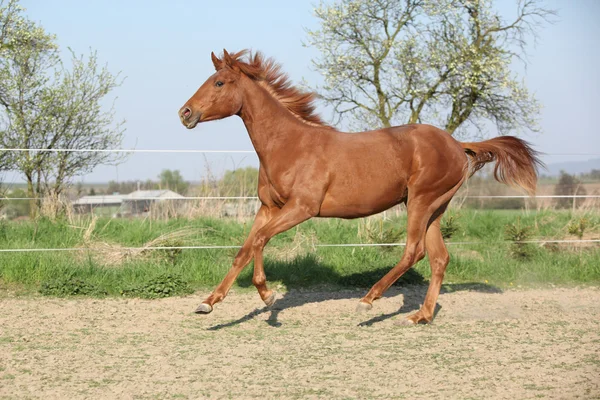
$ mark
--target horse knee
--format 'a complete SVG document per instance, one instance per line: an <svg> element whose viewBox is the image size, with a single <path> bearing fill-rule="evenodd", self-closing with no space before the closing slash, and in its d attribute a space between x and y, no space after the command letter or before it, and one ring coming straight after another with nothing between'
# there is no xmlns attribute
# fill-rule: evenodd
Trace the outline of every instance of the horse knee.
<svg viewBox="0 0 600 400"><path fill-rule="evenodd" d="M404 256L406 260L410 265L414 264L424 258L425 254L425 246L421 243L416 244L418 245L408 246L405 251Z"/></svg>
<svg viewBox="0 0 600 400"><path fill-rule="evenodd" d="M257 235L254 240L252 245L254 252L262 250L265 246L267 242L267 238L266 237L261 235Z"/></svg>
<svg viewBox="0 0 600 400"><path fill-rule="evenodd" d="M416 248L415 253L415 257L414 261L415 263L423 259L424 258L426 253L424 244L420 243L419 243Z"/></svg>
<svg viewBox="0 0 600 400"><path fill-rule="evenodd" d="M233 263L233 267L236 268L242 268L246 266L247 264L251 259L253 255L252 251L249 247L245 247L241 249L240 250L234 259Z"/></svg>

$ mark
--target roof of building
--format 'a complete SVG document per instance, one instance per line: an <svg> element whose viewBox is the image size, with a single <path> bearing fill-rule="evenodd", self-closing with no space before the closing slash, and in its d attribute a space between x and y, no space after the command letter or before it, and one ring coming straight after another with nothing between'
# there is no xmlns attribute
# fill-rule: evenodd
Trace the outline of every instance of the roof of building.
<svg viewBox="0 0 600 400"><path fill-rule="evenodd" d="M124 202L128 201L143 200L150 200L154 199L163 200L182 198L185 197L171 190L138 190L126 195L119 194L107 195L102 195L84 196L80 198L73 203L75 205L120 205Z"/></svg>
<svg viewBox="0 0 600 400"><path fill-rule="evenodd" d="M126 196L125 196L124 200L139 200L159 198L160 199L181 198L185 197L173 191L169 190L138 190L133 192Z"/></svg>
<svg viewBox="0 0 600 400"><path fill-rule="evenodd" d="M75 205L118 205L122 204L123 199L127 195L92 195L90 196L84 196L80 198L73 203Z"/></svg>

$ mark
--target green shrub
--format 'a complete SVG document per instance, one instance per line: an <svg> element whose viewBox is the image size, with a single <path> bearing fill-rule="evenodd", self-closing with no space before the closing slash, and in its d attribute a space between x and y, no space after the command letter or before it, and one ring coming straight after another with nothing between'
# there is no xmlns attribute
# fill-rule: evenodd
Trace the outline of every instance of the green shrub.
<svg viewBox="0 0 600 400"><path fill-rule="evenodd" d="M183 280L180 276L173 274L161 274L135 287L123 290L122 293L125 296L137 297L151 299L162 298L193 293L193 291L187 282Z"/></svg>
<svg viewBox="0 0 600 400"><path fill-rule="evenodd" d="M517 259L529 259L532 255L532 249L530 243L522 243L529 239L531 234L531 226L521 225L520 217L517 217L517 223L507 224L505 228L505 239L513 242L510 247L510 254Z"/></svg>
<svg viewBox="0 0 600 400"><path fill-rule="evenodd" d="M377 221L366 219L362 225L363 227L362 232L359 228L359 238L363 236L367 243L379 243L388 244L399 243L402 239L404 232L404 228L397 228L393 226L386 227L382 218ZM382 246L378 249L385 252L393 251L395 247L389 246Z"/></svg>
<svg viewBox="0 0 600 400"><path fill-rule="evenodd" d="M571 221L567 228L569 233L570 234L575 235L581 240L583 237L585 230L588 228L589 222L588 218L582 217L575 221Z"/></svg>
<svg viewBox="0 0 600 400"><path fill-rule="evenodd" d="M63 297L67 296L84 295L93 296L104 295L108 294L94 285L77 278L70 277L68 278L61 278L46 282L43 282L39 291L42 295Z"/></svg>
<svg viewBox="0 0 600 400"><path fill-rule="evenodd" d="M447 215L442 219L440 227L442 235L444 239L450 239L459 229L459 225L456 220L458 219L456 215Z"/></svg>

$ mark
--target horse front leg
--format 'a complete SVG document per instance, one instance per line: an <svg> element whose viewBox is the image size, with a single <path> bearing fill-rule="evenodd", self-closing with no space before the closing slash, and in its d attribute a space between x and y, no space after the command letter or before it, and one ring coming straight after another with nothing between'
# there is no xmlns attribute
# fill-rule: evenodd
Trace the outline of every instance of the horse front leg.
<svg viewBox="0 0 600 400"><path fill-rule="evenodd" d="M295 200L291 200L259 230L256 234L253 240L252 246L254 258L254 267L253 282L266 305L271 306L275 300L275 293L267 288L266 283L266 276L264 271L263 252L264 248L270 239L276 235L289 229L309 219L318 214L318 207L312 207Z"/></svg>
<svg viewBox="0 0 600 400"><path fill-rule="evenodd" d="M213 310L213 306L224 299L229 291L233 283L240 273L250 262L253 256L253 249L252 247L256 233L270 220L275 211L262 204L256 216L252 227L242 247L237 254L235 258L232 266L223 280L207 298L199 305L195 311L196 313L207 314Z"/></svg>

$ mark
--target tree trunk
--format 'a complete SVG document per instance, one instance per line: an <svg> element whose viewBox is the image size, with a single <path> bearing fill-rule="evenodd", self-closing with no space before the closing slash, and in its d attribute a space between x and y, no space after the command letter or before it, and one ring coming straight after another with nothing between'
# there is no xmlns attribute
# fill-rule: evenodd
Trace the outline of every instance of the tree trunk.
<svg viewBox="0 0 600 400"><path fill-rule="evenodd" d="M409 119L408 124L414 124L418 122L419 117L419 113L418 113L415 111L413 111Z"/></svg>
<svg viewBox="0 0 600 400"><path fill-rule="evenodd" d="M31 219L35 218L37 214L37 205L35 197L35 193L33 181L31 174L26 174L27 182L27 197L29 197L30 198L29 203L29 215Z"/></svg>
<svg viewBox="0 0 600 400"><path fill-rule="evenodd" d="M453 121L448 123L445 129L450 135L453 135L454 131L458 128L458 125L452 122L455 122Z"/></svg>
<svg viewBox="0 0 600 400"><path fill-rule="evenodd" d="M383 125L383 128L390 128L392 126L390 121L389 120L389 119L384 116L380 116L380 119Z"/></svg>

